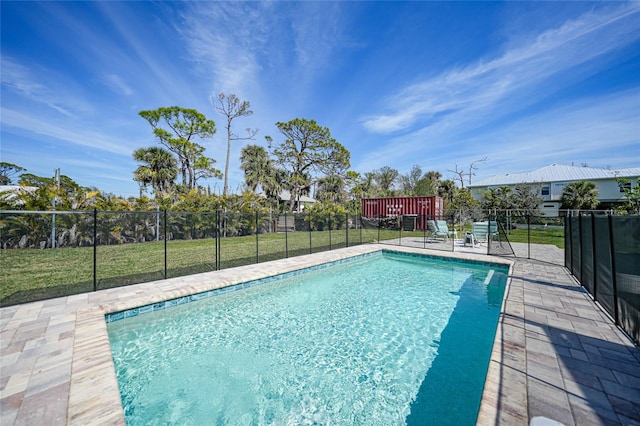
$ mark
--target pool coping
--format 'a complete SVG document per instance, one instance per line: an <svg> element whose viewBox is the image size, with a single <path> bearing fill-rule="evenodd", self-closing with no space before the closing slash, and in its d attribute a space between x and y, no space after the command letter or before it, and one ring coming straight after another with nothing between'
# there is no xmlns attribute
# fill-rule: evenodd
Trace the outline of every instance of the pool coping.
<svg viewBox="0 0 640 426"><path fill-rule="evenodd" d="M106 314L190 295L376 251L390 251L423 254L439 257L504 264L510 268L477 422L481 424L528 424L530 418L540 413L563 420L569 418L564 424L576 424L567 414L577 412L574 408L560 412L553 401L537 401L537 388L532 388L531 360L540 355L531 352L528 361L525 337L535 343L544 343L542 337L527 328L525 314L534 320L538 314L525 305L525 280L530 288L539 284L557 283L559 290L566 288L572 299L579 288L562 267L555 265L540 265L525 259L507 258L460 252L445 252L398 246L363 245L263 263L111 289L14 306L0 308L0 347L2 351L0 393L0 421L3 425L18 424L124 424L124 418L107 331ZM633 368L640 364L640 351L601 312L595 304L583 293L579 298L581 314L596 322L604 343L611 343L637 361ZM549 282L536 281L539 269L549 276ZM561 388L569 395L570 382L566 381L552 389ZM549 321L559 318L551 311ZM632 370L632 377L640 375Z"/></svg>
<svg viewBox="0 0 640 426"><path fill-rule="evenodd" d="M228 287L247 282L268 278L277 274L284 274L379 251L391 251L427 255L424 250L401 247L357 246L357 247L308 255L259 264L199 274L137 285L146 288L160 284L168 288L161 292L155 291L151 294L144 290L135 292L140 296L134 299L117 300L84 310L78 312L74 349L73 366L69 399L69 418L70 424L87 424L99 418L101 423L124 423L124 415L108 337L105 316L112 313L125 311L129 309ZM429 256L487 263L487 258L471 254L455 253L428 253ZM492 258L492 263L499 264L511 267L513 262L500 258ZM95 389L100 389L100 393L96 394ZM172 286L179 282L181 286Z"/></svg>

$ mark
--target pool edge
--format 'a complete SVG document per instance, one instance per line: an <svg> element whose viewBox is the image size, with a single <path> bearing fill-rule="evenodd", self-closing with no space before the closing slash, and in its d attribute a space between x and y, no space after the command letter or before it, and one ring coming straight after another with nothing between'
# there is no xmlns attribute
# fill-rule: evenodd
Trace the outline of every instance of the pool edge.
<svg viewBox="0 0 640 426"><path fill-rule="evenodd" d="M425 254L431 257L450 258L486 263L488 256L465 253L443 252L407 247L382 247L378 245L362 245L257 264L133 285L128 287L105 290L96 293L94 306L77 312L77 324L74 337L67 424L125 424L124 416L106 325L105 315L166 300L187 296L305 268L370 253L386 251ZM511 272L515 260L493 257L490 262L510 266L498 327L501 323L506 297L509 291ZM498 332L497 330L481 403L480 414L485 398L486 386L493 361ZM126 294L132 294L137 300L127 299ZM207 277L212 278L211 282L201 282Z"/></svg>

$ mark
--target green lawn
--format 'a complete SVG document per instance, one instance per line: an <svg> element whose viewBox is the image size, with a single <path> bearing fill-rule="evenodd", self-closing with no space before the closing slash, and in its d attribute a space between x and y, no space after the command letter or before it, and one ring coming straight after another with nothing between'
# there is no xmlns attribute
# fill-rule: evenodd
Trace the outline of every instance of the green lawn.
<svg viewBox="0 0 640 426"><path fill-rule="evenodd" d="M530 240L531 244L548 244L555 245L564 250L564 228L532 228L530 231ZM519 227L506 234L510 242L516 242L527 243L529 239L527 229L524 227Z"/></svg>
<svg viewBox="0 0 640 426"><path fill-rule="evenodd" d="M0 306L84 292L93 290L94 247L77 248L39 249L14 249L0 250L0 263L2 270L0 277ZM256 243L256 235L220 239L219 269L289 257L343 247L349 245L402 238L424 238L424 231L409 232L383 229L350 229L347 236L346 230L260 234ZM101 289L161 279L165 277L164 241L104 246L98 246L96 250L96 266L97 288ZM167 245L166 276L171 277L216 270L216 239L208 239L168 241ZM531 242L535 244L554 244L564 249L564 233L561 228L531 229ZM511 242L527 242L527 228L517 228L507 235Z"/></svg>
<svg viewBox="0 0 640 426"><path fill-rule="evenodd" d="M531 244L552 244L564 250L564 228L532 228L529 236L526 227L519 227L507 233L507 237L510 242L526 243L530 240ZM397 230L381 230L379 238L380 241L402 238L423 238L424 234L423 230L410 232L404 231L400 232ZM465 233L471 231L471 225L462 230L458 229L458 238L463 238ZM374 233L374 239L378 239L377 230L371 230L370 232Z"/></svg>
<svg viewBox="0 0 640 426"><path fill-rule="evenodd" d="M39 249L16 249L0 250L0 263L2 267L0 282L0 306L89 291L93 290L94 247L77 248ZM359 230L350 229L348 236L345 230L259 234L257 244L255 235L220 239L220 269L277 259L343 247L347 246L347 237L350 246L377 239L377 230ZM164 241L104 246L98 246L96 250L96 272L98 289L156 280L164 278L165 268ZM216 248L215 239L167 241L167 278L207 271L216 270Z"/></svg>

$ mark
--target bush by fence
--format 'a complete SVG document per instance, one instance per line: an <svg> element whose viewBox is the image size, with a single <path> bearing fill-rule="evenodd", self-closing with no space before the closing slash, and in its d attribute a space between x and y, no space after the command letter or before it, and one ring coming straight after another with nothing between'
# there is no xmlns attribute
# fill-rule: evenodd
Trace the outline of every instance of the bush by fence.
<svg viewBox="0 0 640 426"><path fill-rule="evenodd" d="M375 241L378 231L363 228L359 215L320 215L304 214L272 215L268 213L182 212L127 212L95 211L0 211L0 259L2 266L0 293L1 306L184 275L221 269L345 247ZM289 222L290 226L278 230L279 222Z"/></svg>
<svg viewBox="0 0 640 426"><path fill-rule="evenodd" d="M267 212L237 213L222 212L116 211L0 211L0 306L6 305L227 268L373 242L454 251L463 246L466 234L472 231L474 223L487 223L486 230L496 230L472 250L477 253L512 255L531 258L537 255L529 249L532 245L564 248L563 223L556 218L544 218L517 211L491 211L459 212L447 217L418 216L364 217L357 215L271 214ZM429 221L445 221L449 232L435 234L428 227Z"/></svg>

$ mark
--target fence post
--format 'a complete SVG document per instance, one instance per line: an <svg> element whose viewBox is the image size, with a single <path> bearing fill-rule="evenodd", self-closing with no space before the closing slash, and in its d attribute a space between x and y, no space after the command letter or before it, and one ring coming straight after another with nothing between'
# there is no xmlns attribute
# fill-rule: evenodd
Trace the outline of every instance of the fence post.
<svg viewBox="0 0 640 426"><path fill-rule="evenodd" d="M94 222L93 231L93 291L97 291L97 210L98 209L94 208L93 215Z"/></svg>
<svg viewBox="0 0 640 426"><path fill-rule="evenodd" d="M256 210L255 214L256 238L256 263L259 263L259 250L258 231L258 213Z"/></svg>
<svg viewBox="0 0 640 426"><path fill-rule="evenodd" d="M378 217L378 236L377 241L379 245L380 242L380 230L382 222L380 217Z"/></svg>
<svg viewBox="0 0 640 426"><path fill-rule="evenodd" d="M285 257L288 258L288 233L287 216L287 212L285 211L284 215L285 235ZM277 229L277 224L276 227Z"/></svg>
<svg viewBox="0 0 640 426"><path fill-rule="evenodd" d="M164 277L166 280L167 276L167 225L167 210L165 209L163 214L164 218Z"/></svg>
<svg viewBox="0 0 640 426"><path fill-rule="evenodd" d="M580 275L579 279L581 286L583 286L584 287L582 283L584 271L584 250L582 246L583 242L582 237L583 237L582 222L582 215L579 214L578 219L579 238L580 254L580 269L579 273Z"/></svg>
<svg viewBox="0 0 640 426"><path fill-rule="evenodd" d="M362 216L360 213L358 216L359 217L358 221L360 230L360 244L362 244L363 243L362 238L362 231L363 227Z"/></svg>
<svg viewBox="0 0 640 426"><path fill-rule="evenodd" d="M312 213L309 213L309 252L311 255L312 251L312 231L311 227L312 221Z"/></svg>
<svg viewBox="0 0 640 426"><path fill-rule="evenodd" d="M332 235L331 233L332 223L331 219L332 215L330 213L328 216L329 238L329 249L331 252L332 248Z"/></svg>
<svg viewBox="0 0 640 426"><path fill-rule="evenodd" d="M615 260L614 239L613 230L612 215L609 215L608 218L609 231L610 247L611 268L612 274L612 285L614 304L614 317L616 325L620 325L619 316L618 300L617 283Z"/></svg>
<svg viewBox="0 0 640 426"><path fill-rule="evenodd" d="M595 216L593 212L591 212L591 220L592 252L592 259L593 281L593 290L592 295L595 301L597 301L597 272L598 266L596 251L596 233L595 220Z"/></svg>
<svg viewBox="0 0 640 426"><path fill-rule="evenodd" d="M563 226L564 248L564 267L569 269L567 263L568 254L570 251L570 242L568 241L568 237L567 237L570 230L571 229L567 228L568 222L566 215L565 215L563 219L564 227Z"/></svg>
<svg viewBox="0 0 640 426"><path fill-rule="evenodd" d="M346 247L349 247L349 237L348 239L349 233L349 214L347 213L345 213L345 220L346 218L345 224L346 242Z"/></svg>
<svg viewBox="0 0 640 426"><path fill-rule="evenodd" d="M220 255L219 250L220 228L220 223L219 210L216 210L215 219L216 222L215 227L215 260L216 270L220 270L220 264L219 259Z"/></svg>
<svg viewBox="0 0 640 426"><path fill-rule="evenodd" d="M527 220L527 242L528 254L527 259L531 259L530 254L531 242L530 233L531 229L530 222L530 214L527 212L526 216Z"/></svg>

